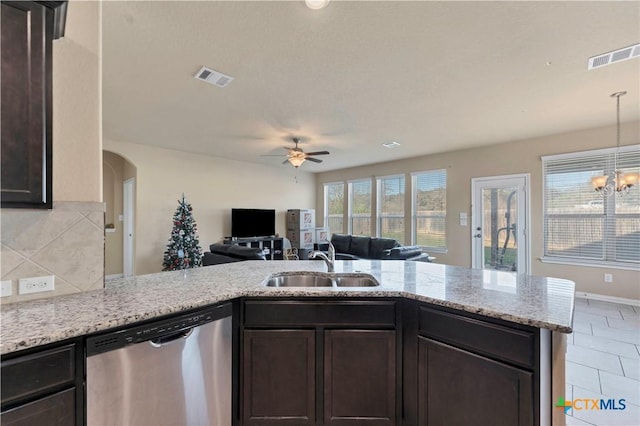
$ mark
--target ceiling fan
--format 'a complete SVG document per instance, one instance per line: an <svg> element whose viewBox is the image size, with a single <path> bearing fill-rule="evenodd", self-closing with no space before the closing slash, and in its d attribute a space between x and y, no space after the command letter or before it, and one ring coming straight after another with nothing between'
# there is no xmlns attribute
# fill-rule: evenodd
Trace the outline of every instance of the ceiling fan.
<svg viewBox="0 0 640 426"><path fill-rule="evenodd" d="M313 156L322 155L327 155L331 153L327 151L321 151L305 153L302 149L298 147L300 140L299 138L292 138L292 140L295 144L295 147L283 147L288 150L288 153L286 154L287 158L282 164L290 163L292 165L296 168L300 167L306 160L317 163L320 163L324 160L313 158Z"/></svg>

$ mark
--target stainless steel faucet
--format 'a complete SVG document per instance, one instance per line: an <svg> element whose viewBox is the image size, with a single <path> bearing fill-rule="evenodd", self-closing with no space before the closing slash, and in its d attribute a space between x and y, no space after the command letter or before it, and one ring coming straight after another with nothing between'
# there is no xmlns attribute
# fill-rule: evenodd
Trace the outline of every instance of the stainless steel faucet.
<svg viewBox="0 0 640 426"><path fill-rule="evenodd" d="M329 272L334 272L335 258L335 249L333 245L329 242L328 250L327 254L321 251L313 251L309 256L310 259L321 258L326 264Z"/></svg>

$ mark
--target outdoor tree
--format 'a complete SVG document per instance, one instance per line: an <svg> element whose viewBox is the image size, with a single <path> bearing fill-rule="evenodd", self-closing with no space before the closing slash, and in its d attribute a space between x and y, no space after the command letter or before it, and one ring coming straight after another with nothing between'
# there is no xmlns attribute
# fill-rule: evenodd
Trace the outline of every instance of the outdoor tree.
<svg viewBox="0 0 640 426"><path fill-rule="evenodd" d="M178 207L173 217L173 227L170 238L164 253L163 271L178 270L202 266L202 261L203 253L198 240L196 223L192 214L192 206L186 200L183 193L181 200L178 200Z"/></svg>

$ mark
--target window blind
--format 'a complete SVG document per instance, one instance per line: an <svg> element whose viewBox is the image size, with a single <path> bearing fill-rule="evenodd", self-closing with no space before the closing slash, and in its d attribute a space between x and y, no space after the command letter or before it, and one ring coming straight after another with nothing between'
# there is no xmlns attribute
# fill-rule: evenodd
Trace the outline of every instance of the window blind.
<svg viewBox="0 0 640 426"><path fill-rule="evenodd" d="M426 172L416 173L412 175L413 182L412 186L413 190L412 204L413 212L413 243L422 246L440 251L446 250L446 183L447 177L446 170L435 170Z"/></svg>
<svg viewBox="0 0 640 426"><path fill-rule="evenodd" d="M361 180L355 181L349 183L349 232L354 235L363 235L367 236L371 235L372 189L372 180Z"/></svg>
<svg viewBox="0 0 640 426"><path fill-rule="evenodd" d="M405 230L404 219L405 176L392 176L390 177L383 177L378 179L378 235L381 237L397 239L400 243L404 243L404 234Z"/></svg>
<svg viewBox="0 0 640 426"><path fill-rule="evenodd" d="M544 256L557 260L602 262L619 266L640 265L640 188L633 186L628 194L617 193L609 197L604 197L595 191L591 183L591 178L612 173L616 168L622 172L640 172L640 145L621 148L619 152L609 149L584 152L547 157L543 157L544 195Z"/></svg>
<svg viewBox="0 0 640 426"><path fill-rule="evenodd" d="M329 229L330 234L336 233L340 234L344 233L344 222L343 218L344 208L344 182L339 182L337 183L329 183L324 185L325 226Z"/></svg>

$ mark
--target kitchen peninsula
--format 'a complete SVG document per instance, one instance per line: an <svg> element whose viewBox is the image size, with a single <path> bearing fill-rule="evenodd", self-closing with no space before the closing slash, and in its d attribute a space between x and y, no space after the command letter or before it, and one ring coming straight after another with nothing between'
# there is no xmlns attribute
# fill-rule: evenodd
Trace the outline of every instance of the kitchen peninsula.
<svg viewBox="0 0 640 426"><path fill-rule="evenodd" d="M338 372L353 367L335 355L359 350L356 346L389 348L381 373L392 385L386 396L385 412L370 418L372 424L427 424L430 418L436 424L439 414L438 408L452 383L441 383L458 370L470 375L468 382L479 396L493 387L492 398L521 424L550 424L554 414L554 424L563 424L562 415L556 421L551 399L564 393L564 334L572 331L574 285L571 281L418 262L361 260L336 262L336 273L370 273L381 285L374 287L265 287L263 283L271 274L289 271L325 271L325 263L314 261L248 261L189 270L153 274L112 281L103 290L7 305L2 308L1 351L4 361L70 340L81 346L86 336L229 301L236 302L240 350L232 356L240 361L235 422L239 424L278 424L277 416L257 416L249 407L263 398L248 372L251 367L262 365L247 348L253 342L268 342L275 331L285 330L311 343L317 367L309 376L318 392L308 396L309 410L303 424L353 423L364 423L364 417L352 417L337 412L349 410L331 391L331 383L342 386ZM509 406L501 397L515 398L514 408ZM464 404L473 407L476 402L460 400ZM446 404L441 410L456 410Z"/></svg>

